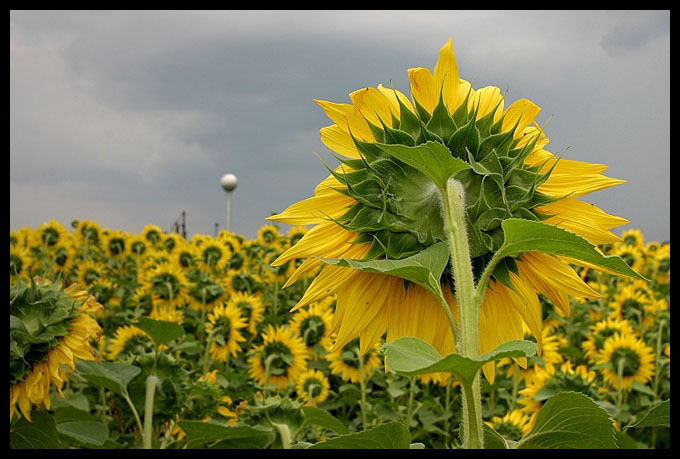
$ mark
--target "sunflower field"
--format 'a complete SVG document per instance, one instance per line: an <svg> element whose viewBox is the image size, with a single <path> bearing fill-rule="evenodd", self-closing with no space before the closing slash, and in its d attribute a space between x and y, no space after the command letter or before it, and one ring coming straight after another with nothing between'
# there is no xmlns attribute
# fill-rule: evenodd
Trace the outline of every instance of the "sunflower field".
<svg viewBox="0 0 680 459"><path fill-rule="evenodd" d="M102 227L96 221L73 221L69 229L54 220L37 227L10 231L10 448L161 448L461 448L461 384L444 371L405 377L385 366L384 338L362 353L357 338L333 350L338 325L335 294L295 309L321 267L315 267L290 283L291 274L306 260L298 257L273 267L271 263L308 233L305 226L294 226L285 234L274 224L263 225L254 241L222 230L216 237L196 233L190 241L149 224L139 235ZM539 338L526 329L526 340L542 342L542 352L526 359L503 358L497 361L492 375L481 382L486 447L517 444L535 429L540 409L558 398L580 394L612 428L618 448L670 448L670 243L646 242L639 230L627 230L616 243L598 246L603 253L620 256L647 280L636 280L577 266L579 277L602 296L594 300L571 299L569 315L541 295L542 332Z"/></svg>

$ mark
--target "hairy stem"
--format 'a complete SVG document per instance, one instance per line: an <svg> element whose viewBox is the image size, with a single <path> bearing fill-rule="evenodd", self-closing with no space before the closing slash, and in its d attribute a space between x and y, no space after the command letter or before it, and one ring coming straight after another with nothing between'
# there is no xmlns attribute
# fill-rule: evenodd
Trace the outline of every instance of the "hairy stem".
<svg viewBox="0 0 680 459"><path fill-rule="evenodd" d="M460 343L456 345L463 357L473 358L479 356L479 306L481 299L477 294L473 274L468 241L466 223L466 215L464 201L464 189L461 183L452 178L448 180L445 196L443 196L445 229L450 251L453 280L456 292L456 300L459 308L460 338ZM463 402L463 411L464 447L468 449L483 449L481 396L479 372L471 384L462 384Z"/></svg>

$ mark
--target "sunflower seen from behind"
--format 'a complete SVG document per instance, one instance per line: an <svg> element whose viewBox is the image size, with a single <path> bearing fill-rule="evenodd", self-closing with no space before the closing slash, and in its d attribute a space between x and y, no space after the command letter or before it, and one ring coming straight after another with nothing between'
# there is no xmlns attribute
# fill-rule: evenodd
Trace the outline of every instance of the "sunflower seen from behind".
<svg viewBox="0 0 680 459"><path fill-rule="evenodd" d="M359 336L361 352L368 352L387 331L387 343L403 336L414 336L431 343L442 356L456 351L452 338L443 336L450 316L458 312L447 269L440 280L451 314L445 312L429 291L415 293L425 300L407 302L417 286L394 276L327 264L318 258L365 260L398 260L420 253L446 239L440 194L432 180L421 171L396 158L394 152L444 151L465 166L454 175L464 188L464 194L470 255L475 279L479 279L485 266L504 242L502 221L516 219L545 223L576 234L592 244L611 243L621 239L609 230L628 221L611 215L581 199L588 194L625 182L602 175L608 166L558 158L546 149L548 140L536 120L540 107L525 98L508 105L499 88L491 86L475 89L460 76L450 39L441 49L433 72L424 68L409 69L411 99L399 91L382 86L363 88L349 94L351 104L316 100L333 124L321 129L321 141L335 153L340 165L315 188L312 196L267 219L293 225L314 225L303 237L272 264L279 266L299 257L306 259L290 277L287 286L310 270L323 267L294 309L337 293L335 351ZM527 251L495 265L479 313L479 353L484 353L507 341L524 338L526 328L542 346L542 313L538 293L543 295L568 314L570 297L601 298L576 273L570 264L585 265L574 258ZM492 381L495 365L491 362L484 366L484 375Z"/></svg>
<svg viewBox="0 0 680 459"><path fill-rule="evenodd" d="M74 283L65 288L62 284L53 283L46 279L34 278L29 285L21 279L10 288L10 423L17 407L23 416L31 422L31 406L43 406L49 410L51 405L50 388L53 384L63 398L62 388L75 367L76 360L97 360L96 352L91 343L100 339L102 329L92 316L103 307L94 297Z"/></svg>
<svg viewBox="0 0 680 459"><path fill-rule="evenodd" d="M205 330L209 337L210 345L210 354L213 359L222 362L228 362L229 356L236 357L241 350L241 343L247 341L241 331L246 328L248 324L246 319L242 316L239 308L231 303L221 303L214 307L207 316L208 320L205 325Z"/></svg>
<svg viewBox="0 0 680 459"><path fill-rule="evenodd" d="M307 351L304 341L286 326L276 325L278 326L268 325L262 334L262 344L254 346L250 352L248 374L261 387L274 386L280 389L284 389L290 384L294 384L298 376L306 370L308 357Z"/></svg>

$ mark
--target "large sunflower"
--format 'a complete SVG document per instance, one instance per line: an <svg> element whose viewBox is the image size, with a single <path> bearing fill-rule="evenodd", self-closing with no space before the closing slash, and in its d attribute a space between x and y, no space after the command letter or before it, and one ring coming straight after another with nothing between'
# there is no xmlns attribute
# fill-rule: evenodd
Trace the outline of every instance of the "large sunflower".
<svg viewBox="0 0 680 459"><path fill-rule="evenodd" d="M32 284L28 285L22 280L10 287L10 423L17 405L23 416L30 420L31 405L44 405L47 410L51 407L50 388L53 383L63 398L62 388L69 375L67 368L74 372L76 359L96 360L95 352L90 343L99 339L103 330L90 315L103 307L86 290L80 290L75 283L66 288L45 279L36 278Z"/></svg>
<svg viewBox="0 0 680 459"><path fill-rule="evenodd" d="M604 176L605 165L559 159L545 149L548 141L535 119L541 108L524 98L507 106L499 88L490 86L476 90L460 77L450 39L441 49L433 72L421 67L408 70L412 101L399 91L379 85L349 93L351 104L316 101L334 124L320 129L321 141L339 157L340 165L314 189L314 195L267 219L294 225L316 225L273 263L278 266L297 258L307 258L289 279L286 287L323 263L319 258L380 259L403 259L446 239L439 193L430 178L386 152L420 146L441 151L444 145L453 157L466 162L471 167L456 174L456 179L463 184L472 263L476 280L504 239L500 223L509 217L540 221L580 235L593 244L612 243L620 239L609 229L627 223L626 219L615 217L578 198L587 194L625 182ZM415 336L430 342L444 356L454 351L454 344L446 329L448 321L443 309L431 293L393 276L326 264L298 303L296 309L337 292L336 328L337 333L336 349L360 336L362 353L367 351L387 330L387 343L402 336ZM569 265L582 263L562 256L528 252L514 258L506 257L494 270L479 313L479 353L488 352L502 342L523 338L526 326L541 344L541 309L537 293L543 294L559 309L569 312L569 296L597 298L601 295L584 283ZM450 276L444 275L441 290L451 293ZM456 315L454 295L449 294L448 305ZM494 370L493 362L483 368L488 378Z"/></svg>

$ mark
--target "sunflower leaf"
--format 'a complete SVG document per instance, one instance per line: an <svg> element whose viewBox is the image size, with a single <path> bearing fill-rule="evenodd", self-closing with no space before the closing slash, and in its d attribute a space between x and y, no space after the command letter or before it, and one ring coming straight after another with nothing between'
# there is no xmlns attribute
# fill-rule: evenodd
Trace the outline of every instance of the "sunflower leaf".
<svg viewBox="0 0 680 459"><path fill-rule="evenodd" d="M389 422L389 423L377 426L362 432L342 435L314 445L307 449L410 449L410 435L409 431L405 425L399 422Z"/></svg>
<svg viewBox="0 0 680 459"><path fill-rule="evenodd" d="M441 296L440 278L449 261L449 250L446 242L439 242L412 256L398 260L367 260L367 261L344 258L338 259L318 258L324 262L331 265L346 267L366 272L389 274L411 281L425 288L437 296Z"/></svg>
<svg viewBox="0 0 680 459"><path fill-rule="evenodd" d="M103 387L119 394L126 393L128 384L141 372L141 368L137 366L122 364L116 364L109 362L99 362L80 360L76 362L76 367L80 376L81 376L94 385Z"/></svg>
<svg viewBox="0 0 680 459"><path fill-rule="evenodd" d="M208 443L230 441L228 442L241 441L248 438L251 448L265 448L271 444L277 435L270 429L259 426L252 427L248 426L233 426L222 424L216 421L179 421L179 426L186 434L188 444L194 447ZM221 447L226 447L226 444L222 444Z"/></svg>
<svg viewBox="0 0 680 459"><path fill-rule="evenodd" d="M102 446L109 436L109 431L107 426L99 422L91 421L65 421L57 424L56 428L60 435L88 446Z"/></svg>
<svg viewBox="0 0 680 459"><path fill-rule="evenodd" d="M146 332L152 339L157 346L167 343L185 334L183 327L177 323L150 319L145 317L140 317L139 322L134 325Z"/></svg>
<svg viewBox="0 0 680 459"><path fill-rule="evenodd" d="M320 426L330 430L339 434L347 434L350 432L345 425L339 420L326 411L319 408L306 406L302 408L305 419L305 423Z"/></svg>
<svg viewBox="0 0 680 459"><path fill-rule="evenodd" d="M515 445L515 449L550 449L565 448L608 449L617 448L614 428L607 412L588 397L580 393L574 392L562 392L553 396L543 405L538 414L532 431Z"/></svg>
<svg viewBox="0 0 680 459"><path fill-rule="evenodd" d="M670 427L670 399L656 405L646 412L640 420L624 429L625 430L632 427L636 428L660 426Z"/></svg>
<svg viewBox="0 0 680 459"><path fill-rule="evenodd" d="M489 352L474 358L469 358L453 353L443 358L434 347L420 338L412 337L403 337L385 345L385 358L386 366L398 374L406 376L413 376L436 372L452 372L462 383L471 384L477 373L486 363L508 357L532 357L536 352L536 344L532 342L516 340L504 343Z"/></svg>
<svg viewBox="0 0 680 459"><path fill-rule="evenodd" d="M54 419L47 411L35 411L31 413L32 423L23 418L11 426L9 438L10 442L10 449L56 449L60 447L59 437Z"/></svg>
<svg viewBox="0 0 680 459"><path fill-rule="evenodd" d="M620 257L602 255L592 244L582 237L558 227L540 222L518 219L506 219L502 224L505 240L499 251L504 256L515 256L525 252L541 252L564 256L599 266L623 275L641 279L646 279L626 264Z"/></svg>
<svg viewBox="0 0 680 459"><path fill-rule="evenodd" d="M414 147L410 147L402 145L393 145L377 144L378 147L390 155L407 164L415 168L430 178L443 193L446 189L447 180L456 173L462 170L471 168L466 162L452 156L450 150L440 142L429 141Z"/></svg>

